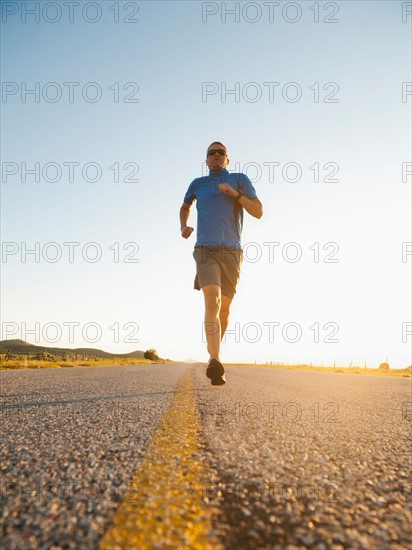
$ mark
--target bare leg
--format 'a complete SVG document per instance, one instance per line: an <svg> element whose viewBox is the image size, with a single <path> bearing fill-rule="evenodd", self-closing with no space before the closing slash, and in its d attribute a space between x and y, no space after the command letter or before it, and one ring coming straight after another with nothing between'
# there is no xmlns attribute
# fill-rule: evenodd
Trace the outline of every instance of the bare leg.
<svg viewBox="0 0 412 550"><path fill-rule="evenodd" d="M222 295L221 298L221 305L219 317L220 317L221 333L221 340L222 340L228 325L230 309L231 301L232 303L232 298L227 297L229 296Z"/></svg>
<svg viewBox="0 0 412 550"><path fill-rule="evenodd" d="M221 305L221 287L218 285L207 285L202 288L204 294L205 306L205 311L204 326L207 343L207 349L211 357L219 360L220 348L221 332L220 317L219 317Z"/></svg>

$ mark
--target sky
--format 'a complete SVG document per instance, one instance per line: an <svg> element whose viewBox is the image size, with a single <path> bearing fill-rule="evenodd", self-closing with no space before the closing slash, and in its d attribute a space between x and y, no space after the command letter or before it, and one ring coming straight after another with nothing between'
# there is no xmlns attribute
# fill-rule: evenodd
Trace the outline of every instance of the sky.
<svg viewBox="0 0 412 550"><path fill-rule="evenodd" d="M1 73L2 339L20 338L34 344L61 347L94 347L115 353L155 348L162 358L208 360L203 329L203 296L193 288L195 233L189 240L181 239L178 213L191 180L207 173L204 151L213 140L223 141L229 150L229 170L248 174L263 205L264 215L259 221L245 213L243 235L244 261L221 356L222 362L258 362L375 367L387 360L393 369L411 365L412 320L410 286L412 258L411 231L411 2L389 1L296 2L102 1L94 2L2 2ZM189 224L196 228L196 211L193 207Z"/></svg>

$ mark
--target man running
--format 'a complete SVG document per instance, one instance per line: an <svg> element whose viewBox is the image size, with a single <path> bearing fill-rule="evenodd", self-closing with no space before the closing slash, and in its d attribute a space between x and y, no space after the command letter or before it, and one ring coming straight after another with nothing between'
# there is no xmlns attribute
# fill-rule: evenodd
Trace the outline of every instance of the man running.
<svg viewBox="0 0 412 550"><path fill-rule="evenodd" d="M181 236L186 239L192 234L193 228L188 226L191 206L196 199L197 217L197 238L193 254L196 264L196 274L194 288L198 290L202 289L204 294L205 308L204 324L208 351L210 358L206 372L207 377L211 379L211 385L225 385L225 371L220 359L220 343L227 328L231 303L236 292L243 257L240 239L243 225L243 208L254 218L261 218L263 213L262 205L250 180L245 174L228 172L226 168L229 163L227 148L220 142L214 142L208 147L206 162L209 169L209 176L197 178L191 183L186 193L180 211Z"/></svg>

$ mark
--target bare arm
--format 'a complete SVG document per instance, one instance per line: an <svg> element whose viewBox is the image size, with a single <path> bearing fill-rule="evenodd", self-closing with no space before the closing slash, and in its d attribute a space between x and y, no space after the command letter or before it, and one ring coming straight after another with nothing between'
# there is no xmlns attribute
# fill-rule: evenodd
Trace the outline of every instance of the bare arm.
<svg viewBox="0 0 412 550"><path fill-rule="evenodd" d="M241 206L252 216L258 219L262 218L263 212L263 208L262 204L258 198L254 198L250 199L243 195L243 192L238 201ZM228 183L217 184L222 192L234 198L238 196L239 192L231 187Z"/></svg>
<svg viewBox="0 0 412 550"><path fill-rule="evenodd" d="M191 205L188 204L184 202L183 203L180 209L180 213L179 215L180 219L180 223L181 233L182 237L186 239L190 236L193 231L193 227L188 227L187 225L190 215L190 213Z"/></svg>
<svg viewBox="0 0 412 550"><path fill-rule="evenodd" d="M258 219L262 218L263 212L263 208L262 204L258 198L250 199L243 195L238 201L241 206L243 206L246 211L252 216Z"/></svg>

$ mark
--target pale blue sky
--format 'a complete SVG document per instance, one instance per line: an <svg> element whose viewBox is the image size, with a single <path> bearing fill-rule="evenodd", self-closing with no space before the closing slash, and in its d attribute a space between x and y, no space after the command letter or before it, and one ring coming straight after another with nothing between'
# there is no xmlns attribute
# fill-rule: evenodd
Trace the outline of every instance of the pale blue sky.
<svg viewBox="0 0 412 550"><path fill-rule="evenodd" d="M241 336L229 336L221 351L223 361L268 361L337 364L378 364L387 358L395 368L410 365L410 341L402 343L402 323L411 323L409 281L412 258L402 264L402 242L410 241L410 178L402 183L402 163L410 162L410 120L412 96L402 103L402 82L411 82L411 16L402 24L402 1L337 2L339 23L313 23L312 2L298 2L303 16L295 24L283 20L280 13L287 2L281 2L272 24L262 2L262 18L257 23L222 21L223 2L209 3L220 10L202 23L202 2L144 2L118 3L121 14L138 6L138 24L113 23L112 2L100 2L102 19L92 25L75 12L75 22L69 23L66 11L59 22L21 20L22 3L10 2L19 9L2 24L2 81L30 88L35 83L59 82L64 96L55 104L29 97L23 104L19 93L2 98L2 162L17 162L19 173L2 179L2 240L30 247L35 243L59 242L64 256L58 263L21 261L19 254L3 259L3 337L21 337L35 343L35 338L22 334L21 323L58 323L64 328L56 346L93 346L120 353L155 346L163 357L207 359L201 332L203 305L201 294L193 290L194 262L191 255L195 241L180 238L178 212L189 182L204 172L205 147L216 138L228 145L232 169L255 162L263 172L254 184L265 210L261 221L245 216L243 243L255 242L262 252L259 262L245 261L229 327ZM29 166L54 162L100 163L103 178L97 182L86 182L77 167L75 182L69 183L67 169L58 183L20 179L20 166L24 161ZM230 96L222 103L220 94L201 99L203 82L225 83L228 89L256 82L263 96L256 104ZM87 263L78 251L70 264L64 241L86 243L96 241L103 250L101 262ZM64 82L97 82L104 93L97 103L86 102L76 87L74 103L70 103ZM271 264L264 242L299 243L303 259L295 263L286 262L279 251ZM103 336L94 344L83 340L80 329L72 344L62 323L99 323ZM316 243L337 242L339 263L315 263L310 246ZM121 87L128 82L137 82L139 103L114 102L110 87L117 81ZM317 161L321 166L330 161L339 165L338 183L314 182L311 167ZM328 321L339 324L338 343L314 343L312 325L317 322L322 328ZM110 245L136 242L138 263L114 263ZM114 182L110 165L138 164L137 182ZM326 82L337 82L339 103L314 102L311 88L318 81L322 98L333 89L321 90ZM115 343L111 326L130 322L139 327L138 342L123 342L129 330L120 330L120 341ZM292 183L281 178L281 168L291 161L303 167L300 182ZM297 82L303 91L300 102L285 102L280 89L289 82ZM295 344L284 340L281 329L288 322L302 327L302 339ZM280 82L271 103L264 82ZM281 323L272 343L266 323ZM263 330L260 340L252 344L253 331L248 322ZM19 327L15 335L4 333L4 321ZM281 163L270 182L267 163ZM196 227L195 209L189 222ZM48 343L40 334L37 344Z"/></svg>

